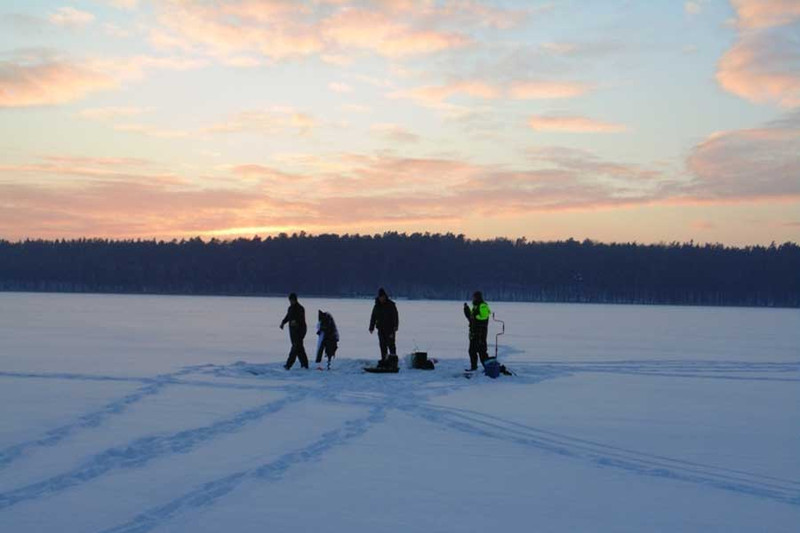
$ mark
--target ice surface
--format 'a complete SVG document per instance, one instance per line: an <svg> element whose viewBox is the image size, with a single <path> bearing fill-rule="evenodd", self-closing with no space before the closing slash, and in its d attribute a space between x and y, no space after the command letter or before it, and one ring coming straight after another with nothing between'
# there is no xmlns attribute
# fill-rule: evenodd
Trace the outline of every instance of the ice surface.
<svg viewBox="0 0 800 533"><path fill-rule="evenodd" d="M302 300L311 324L319 308L333 312L343 338L333 372L281 370L289 347L285 332L277 327L288 303L283 299L22 294L0 294L0 531L129 532L312 531L798 531L800 527L800 314L797 310L737 309L492 303L509 332L500 339L500 356L518 375L493 381L483 376L464 380L466 329L460 302L397 301L402 318L397 346L402 354L418 346L440 361L435 372L403 370L397 375L366 375L360 367L376 357L377 339L367 331L371 300ZM312 331L305 341L309 353L316 342Z"/></svg>

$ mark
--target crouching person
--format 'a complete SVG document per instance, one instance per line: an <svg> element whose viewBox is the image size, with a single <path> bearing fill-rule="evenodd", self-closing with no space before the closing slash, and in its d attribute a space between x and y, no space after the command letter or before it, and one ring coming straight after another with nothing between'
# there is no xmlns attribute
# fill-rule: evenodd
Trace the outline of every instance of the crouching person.
<svg viewBox="0 0 800 533"><path fill-rule="evenodd" d="M327 358L327 369L330 370L332 361L338 348L339 334L334 320L331 314L320 310L318 312L318 320L317 329L318 341L316 357L317 369L323 370L321 363L322 359L324 353Z"/></svg>

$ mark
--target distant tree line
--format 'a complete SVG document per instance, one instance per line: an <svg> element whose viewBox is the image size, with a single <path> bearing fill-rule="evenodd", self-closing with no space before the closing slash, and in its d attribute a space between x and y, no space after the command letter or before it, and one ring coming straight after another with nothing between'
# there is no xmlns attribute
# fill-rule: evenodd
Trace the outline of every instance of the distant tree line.
<svg viewBox="0 0 800 533"><path fill-rule="evenodd" d="M384 286L396 297L437 299L463 299L476 289L483 290L488 299L518 301L800 307L800 247L795 243L737 248L714 244L679 243L650 245L632 243L604 244L591 241L528 242L524 239L473 240L454 234L311 235L299 234L262 238L226 240L109 240L101 239L0 241L0 291L98 292L227 295L282 295L294 290L302 295L353 297L373 295L377 287Z"/></svg>

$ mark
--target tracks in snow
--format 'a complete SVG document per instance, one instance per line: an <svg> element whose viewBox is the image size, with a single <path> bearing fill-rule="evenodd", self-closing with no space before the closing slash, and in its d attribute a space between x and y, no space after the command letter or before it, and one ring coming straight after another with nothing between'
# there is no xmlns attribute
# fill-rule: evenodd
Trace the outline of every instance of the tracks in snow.
<svg viewBox="0 0 800 533"><path fill-rule="evenodd" d="M142 467L157 459L187 453L258 422L297 401L308 398L367 408L368 415L351 420L298 450L289 451L273 461L211 480L168 502L145 511L122 524L107 530L108 533L149 531L188 510L213 504L248 480L278 481L294 466L321 458L327 451L360 437L376 424L383 422L388 412L398 410L448 429L511 443L603 467L619 469L632 474L687 482L800 506L800 482L661 456L578 438L463 409L434 406L429 400L467 387L488 385L488 379L461 380L461 361L442 361L435 372L407 372L379 379L362 374L360 361L339 361L333 373L286 373L277 365L250 365L243 363L225 366L202 365L150 378L135 378L73 374L0 373L0 378L138 382L143 387L73 421L49 431L41 437L0 450L0 469L40 448L55 446L84 429L97 428L114 416L124 416L131 406L172 386L192 386L236 390L268 390L285 392L285 397L240 412L207 425L170 434L138 438L122 446L110 448L93 455L76 468L37 482L0 494L0 510L56 494L119 470ZM613 361L605 362L512 364L519 375L512 382L525 385L581 373L606 373L668 377L688 377L735 380L800 381L800 363L754 363L695 361ZM278 385L259 383L264 377Z"/></svg>
<svg viewBox="0 0 800 533"><path fill-rule="evenodd" d="M64 440L84 430L100 427L112 417L122 415L131 407L145 399L159 394L168 386L186 386L241 390L270 390L285 391L287 387L244 384L215 383L201 380L180 379L186 376L202 370L206 365L196 367L190 367L174 373L160 375L152 378L125 377L63 373L28 373L0 372L0 378L42 379L93 382L107 382L142 383L142 387L91 412L85 414L67 424L49 430L41 437L18 443L0 450L0 471L36 449L55 446Z"/></svg>
<svg viewBox="0 0 800 533"><path fill-rule="evenodd" d="M663 377L695 378L740 381L759 381L800 382L800 362L756 362L660 360L658 361L612 361L590 362L545 362L538 364L524 363L523 368L535 368L564 373L601 373Z"/></svg>
<svg viewBox="0 0 800 533"><path fill-rule="evenodd" d="M620 469L634 474L682 481L755 496L793 505L800 505L800 482L733 469L719 467L652 454L573 437L556 432L540 429L500 418L468 410L427 405L406 409L409 413L439 425L476 436L481 436L521 445L570 458L589 462L597 466Z"/></svg>
<svg viewBox="0 0 800 533"><path fill-rule="evenodd" d="M30 485L0 494L0 510L22 502L58 493L71 487L89 482L114 470L141 467L152 461L171 454L187 453L209 442L215 438L233 433L274 413L303 398L305 394L295 393L275 401L261 405L208 425L167 435L158 435L137 439L124 446L111 448L91 457L81 465L74 469Z"/></svg>
<svg viewBox="0 0 800 533"><path fill-rule="evenodd" d="M311 462L319 459L328 451L356 439L366 433L372 425L382 422L385 417L385 409L381 407L373 407L368 416L347 421L341 428L325 433L306 447L286 453L275 460L249 469L236 472L205 483L186 493L160 506L146 510L126 523L107 529L102 533L142 533L150 531L179 514L195 508L207 507L229 494L247 480L258 480L266 482L279 481L292 466Z"/></svg>

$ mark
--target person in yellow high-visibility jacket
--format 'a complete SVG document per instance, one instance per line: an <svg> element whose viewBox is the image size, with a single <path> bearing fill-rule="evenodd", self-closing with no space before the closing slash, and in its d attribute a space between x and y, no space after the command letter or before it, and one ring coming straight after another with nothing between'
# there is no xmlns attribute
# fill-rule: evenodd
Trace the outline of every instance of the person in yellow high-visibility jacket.
<svg viewBox="0 0 800 533"><path fill-rule="evenodd" d="M487 343L489 319L491 315L491 311L488 305L484 300L481 291L476 291L473 295L471 308L466 302L464 305L464 313L469 323L469 343L470 371L476 371L479 358L482 366L488 358L488 350Z"/></svg>

